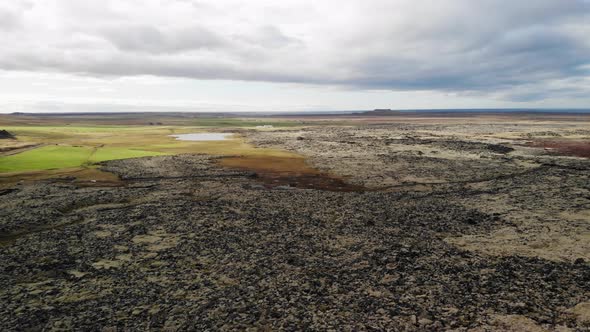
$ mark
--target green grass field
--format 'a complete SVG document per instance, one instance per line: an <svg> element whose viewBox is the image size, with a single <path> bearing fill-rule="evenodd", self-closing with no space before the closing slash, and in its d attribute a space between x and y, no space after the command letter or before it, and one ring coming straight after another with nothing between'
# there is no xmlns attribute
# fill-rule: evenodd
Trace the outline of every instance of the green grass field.
<svg viewBox="0 0 590 332"><path fill-rule="evenodd" d="M92 163L109 160L132 158L151 156L164 155L169 153L154 151L142 150L130 148L107 147L97 148L96 152L91 155L88 161Z"/></svg>
<svg viewBox="0 0 590 332"><path fill-rule="evenodd" d="M18 154L8 156L0 157L0 172L10 172L30 170L38 170L60 168L78 167L87 161L93 149L90 147L74 147L52 146L46 146Z"/></svg>
<svg viewBox="0 0 590 332"><path fill-rule="evenodd" d="M237 119L198 119L198 126L162 126L70 125L0 126L17 137L18 142L43 145L40 147L8 155L0 155L0 173L12 173L47 170L79 168L89 167L98 162L109 160L183 153L200 153L220 155L283 155L287 152L268 149L256 149L238 137L225 141L198 142L178 141L168 135L174 134L191 133L210 131L212 127L232 128L268 124L275 126L294 126L297 122L285 122L248 121Z"/></svg>
<svg viewBox="0 0 590 332"><path fill-rule="evenodd" d="M166 153L154 151L138 150L128 148L104 147L97 148L86 146L63 146L53 145L51 146L45 146L35 149L12 155L0 157L0 172L11 172L56 169L78 167L102 161L120 159L139 157L161 155Z"/></svg>

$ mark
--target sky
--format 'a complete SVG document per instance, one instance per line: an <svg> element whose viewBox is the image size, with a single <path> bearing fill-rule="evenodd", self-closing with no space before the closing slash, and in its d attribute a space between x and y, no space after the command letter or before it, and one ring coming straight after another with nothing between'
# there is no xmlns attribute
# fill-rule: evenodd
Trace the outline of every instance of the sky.
<svg viewBox="0 0 590 332"><path fill-rule="evenodd" d="M590 108L590 0L248 0L0 0L0 105L0 112L165 111L275 111L454 108Z"/></svg>

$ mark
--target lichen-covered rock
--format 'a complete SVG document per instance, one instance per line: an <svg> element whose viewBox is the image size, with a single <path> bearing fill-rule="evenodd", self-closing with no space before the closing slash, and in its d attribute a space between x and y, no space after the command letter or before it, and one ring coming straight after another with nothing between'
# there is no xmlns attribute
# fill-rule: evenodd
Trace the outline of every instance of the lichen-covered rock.
<svg viewBox="0 0 590 332"><path fill-rule="evenodd" d="M292 139L302 132L244 133L251 142L303 152L314 166L364 185L366 189L346 192L304 189L270 190L248 172L219 167L213 157L189 155L152 157L106 162L101 167L122 177L121 187L85 187L48 181L23 184L0 195L0 330L286 330L501 330L517 326L521 330L585 328L590 290L590 267L583 244L587 221L583 214L589 203L589 172L584 161L535 155L519 148L503 157L483 146L443 143L453 141L444 128L394 125L371 128L325 128L305 131L306 141ZM558 233L578 240L574 243L554 241ZM413 140L386 142L413 132ZM424 131L441 133L441 138L432 137Z"/></svg>

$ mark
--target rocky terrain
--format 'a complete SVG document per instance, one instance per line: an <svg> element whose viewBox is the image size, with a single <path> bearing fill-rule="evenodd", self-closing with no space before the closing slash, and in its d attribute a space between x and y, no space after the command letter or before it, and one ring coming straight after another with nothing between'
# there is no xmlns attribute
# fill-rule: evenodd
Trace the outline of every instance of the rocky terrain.
<svg viewBox="0 0 590 332"><path fill-rule="evenodd" d="M481 331L502 330L525 331L586 331L590 326L590 161L528 144L551 136L588 142L590 135L588 122L573 123L425 124L392 123L345 127L326 127L265 131L239 131L244 138L256 146L279 148L306 156L309 165L355 186L353 191L307 189L294 186L263 186L257 171L220 166L220 156L188 155L139 158L104 162L101 169L120 176L120 186L83 185L67 178L24 183L0 191L0 330L138 330L384 330L405 331L430 330Z"/></svg>

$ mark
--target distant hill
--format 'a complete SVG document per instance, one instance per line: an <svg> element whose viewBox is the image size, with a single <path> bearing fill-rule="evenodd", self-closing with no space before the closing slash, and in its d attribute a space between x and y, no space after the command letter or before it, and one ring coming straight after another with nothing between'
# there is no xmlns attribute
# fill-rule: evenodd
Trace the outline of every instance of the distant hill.
<svg viewBox="0 0 590 332"><path fill-rule="evenodd" d="M392 110L390 109L374 109L376 110L361 112L362 113L357 113L354 115L373 116L388 116L397 115L401 114L401 112Z"/></svg>
<svg viewBox="0 0 590 332"><path fill-rule="evenodd" d="M15 138L12 134L5 130L0 130L0 139L13 139Z"/></svg>

